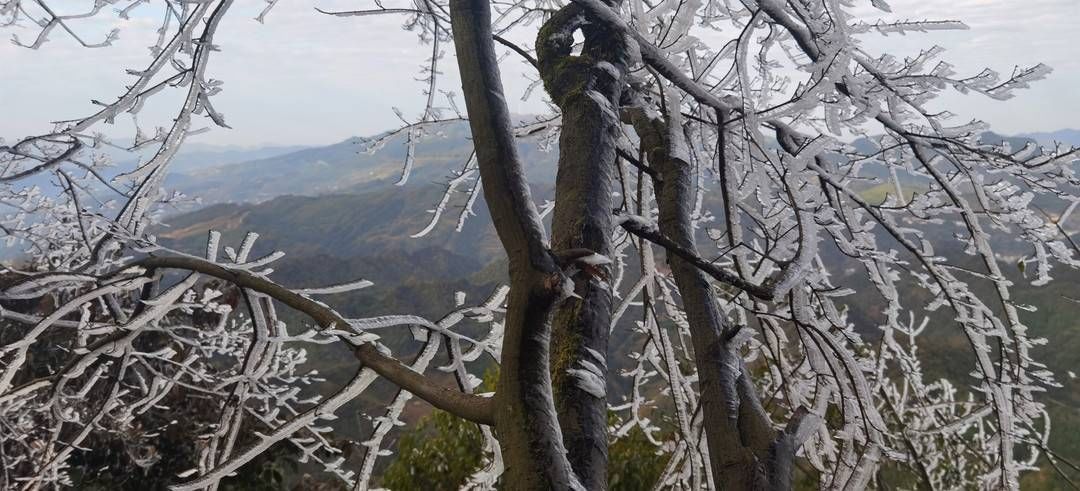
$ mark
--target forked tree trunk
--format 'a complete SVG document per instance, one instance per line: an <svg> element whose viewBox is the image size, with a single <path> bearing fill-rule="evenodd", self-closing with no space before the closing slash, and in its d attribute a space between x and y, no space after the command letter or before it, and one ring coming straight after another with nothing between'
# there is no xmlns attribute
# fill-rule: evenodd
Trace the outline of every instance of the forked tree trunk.
<svg viewBox="0 0 1080 491"><path fill-rule="evenodd" d="M606 400L596 383L606 381L605 359L612 300L604 267L567 277L562 270L569 265L549 248L518 157L493 46L488 0L452 0L450 5L456 49L466 104L486 200L497 232L509 259L510 290L494 419L505 465L505 485L514 490L583 489L579 474L588 490L606 488ZM539 65L547 89L563 112L554 224L555 251L586 250L606 255L611 252L613 174L619 125L617 109L627 66L625 39L587 24L576 6L563 8L542 29L538 43ZM733 341L734 329L725 324L708 277L691 263L669 253L669 261L690 324L712 471L717 488L729 490L789 489L795 445L790 431L775 432L761 406ZM695 251L690 208L694 190L688 161L681 150L681 126L676 109L667 122L633 110L631 119L659 176L657 184L660 232L686 250ZM582 56L570 56L574 30L583 30L587 41ZM570 288L582 298L563 302ZM549 347L554 346L557 359L550 364ZM597 378L583 384L586 372L592 372ZM558 311L553 341L552 312ZM552 388L559 394L557 411Z"/></svg>
<svg viewBox="0 0 1080 491"><path fill-rule="evenodd" d="M490 26L490 8L488 0L452 0L450 5L456 49L463 90L485 197L498 235L509 260L510 291L502 350L500 374L496 393L494 422L506 468L504 476L507 490L549 490L582 489L567 460L552 396L548 354L552 308L563 298L565 276L547 246L544 230L528 188L511 129L511 120L505 101Z"/></svg>
<svg viewBox="0 0 1080 491"><path fill-rule="evenodd" d="M738 350L738 328L727 324L717 305L715 291L707 275L684 258L668 252L667 258L681 298L690 329L700 393L711 473L717 489L734 491L753 490L785 491L790 489L795 455L806 424L812 423L804 414L795 415L783 431L774 430L770 417L763 408ZM640 137L649 163L658 172L659 180L656 185L660 233L683 249L697 256L693 230L691 206L694 196L693 174L685 146L681 119L677 110L669 110L666 120L647 114L643 109L628 110L631 121Z"/></svg>

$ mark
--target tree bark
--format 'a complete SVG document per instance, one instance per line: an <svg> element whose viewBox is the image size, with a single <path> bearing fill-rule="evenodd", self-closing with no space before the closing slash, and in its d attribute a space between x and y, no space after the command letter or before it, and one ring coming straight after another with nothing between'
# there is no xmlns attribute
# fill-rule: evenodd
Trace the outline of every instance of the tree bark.
<svg viewBox="0 0 1080 491"><path fill-rule="evenodd" d="M579 7L572 5L563 8L544 24L537 39L538 67L548 93L561 110L562 118L552 228L553 250L586 249L606 257L611 255L613 190L620 124L617 109L627 65L626 46L621 37L589 25ZM574 289L579 298L566 299L556 310L553 322L551 367L554 397L570 463L587 489L607 489L607 434L606 361L612 309L611 275L610 266L602 264L573 273ZM580 57L572 55L573 32L583 31L585 43ZM600 377L601 387L585 385L581 377L591 377L590 373Z"/></svg>
<svg viewBox="0 0 1080 491"><path fill-rule="evenodd" d="M790 463L787 439L779 439L758 399L735 343L738 328L727 324L716 303L714 290L706 274L691 262L676 254L668 253L666 257L679 292L691 331L691 339L699 381L700 400L712 474L717 489L739 490L786 489L790 486ZM682 249L698 257L690 209L694 194L692 172L683 142L682 127L676 106L669 109L666 121L639 108L629 111L630 119L642 141L650 165L658 171L660 179L656 184L660 232Z"/></svg>
<svg viewBox="0 0 1080 491"><path fill-rule="evenodd" d="M451 0L450 6L458 65L485 197L495 228L509 260L510 291L502 349L500 375L496 390L494 419L506 468L504 476L507 489L522 490L583 489L568 462L552 397L548 353L552 310L563 297L569 281L548 249L543 226L531 197L516 148L493 44L489 0Z"/></svg>

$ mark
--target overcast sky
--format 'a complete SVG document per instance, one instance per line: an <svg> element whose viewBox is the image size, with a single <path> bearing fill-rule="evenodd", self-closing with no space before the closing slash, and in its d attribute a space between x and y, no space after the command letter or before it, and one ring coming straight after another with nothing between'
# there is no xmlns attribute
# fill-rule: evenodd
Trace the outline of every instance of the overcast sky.
<svg viewBox="0 0 1080 491"><path fill-rule="evenodd" d="M211 76L225 81L224 90L214 101L233 129L220 129L195 137L198 142L249 145L326 144L357 135L368 135L397 125L395 105L411 116L418 112L423 84L415 80L430 48L418 45L415 34L400 30L400 18L336 18L314 12L316 6L331 9L363 8L368 2L281 0L263 26L253 20L263 0L240 0L220 27L216 40L223 50L211 59ZM1080 128L1080 0L888 0L897 18L964 20L971 30L866 39L864 46L873 54L886 49L904 54L936 44L948 48L944 58L964 72L974 73L986 65L1007 74L1017 64L1046 63L1055 69L1051 77L1007 102L995 102L980 96L950 96L943 102L963 119L982 118L1000 132L1015 133ZM113 26L121 28L120 39L113 47L86 50L58 32L38 52L6 43L0 43L0 135L9 138L48 130L50 121L75 118L94 111L89 99L114 100L130 77L123 70L142 67L149 61L147 47L155 37L156 20L144 14L125 22L109 16L82 24L88 32L104 32ZM528 84L526 67L514 61L503 74L511 94L520 94ZM537 112L540 103L511 101L514 112ZM0 34L18 33L25 41L33 38L33 30L15 27ZM161 114L170 101L163 98L145 119ZM451 72L444 87L458 89ZM451 58L443 70L454 72ZM452 46L446 46L447 56L452 56Z"/></svg>

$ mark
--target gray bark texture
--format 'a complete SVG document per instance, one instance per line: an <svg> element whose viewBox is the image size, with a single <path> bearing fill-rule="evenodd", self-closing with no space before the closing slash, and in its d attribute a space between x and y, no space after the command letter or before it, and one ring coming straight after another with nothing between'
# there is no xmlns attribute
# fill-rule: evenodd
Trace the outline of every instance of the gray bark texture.
<svg viewBox="0 0 1080 491"><path fill-rule="evenodd" d="M552 225L553 250L560 251L583 249L606 256L612 252L613 208L612 193L617 162L616 149L620 126L617 111L627 65L626 46L623 39L588 24L580 8L571 4L563 8L544 24L537 39L538 67L548 93L561 110L562 126ZM586 489L607 489L607 399L582 388L571 370L587 370L588 363L605 372L612 310L611 271L607 264L578 269L572 276L575 291L579 298L570 298L560 304L554 313L552 343L552 377L555 402L570 462ZM572 55L573 33L581 30L585 43L580 55ZM589 350L599 354L604 359L597 359Z"/></svg>
<svg viewBox="0 0 1080 491"><path fill-rule="evenodd" d="M552 309L562 299L566 278L547 246L544 230L527 185L511 129L511 120L504 96L492 38L489 1L485 0L452 0L450 4L456 52L484 194L492 219L509 261L510 289L505 325L500 374L496 392L494 421L506 467L504 479L508 490L549 490L582 489L568 462L552 397L548 354Z"/></svg>
<svg viewBox="0 0 1080 491"><path fill-rule="evenodd" d="M711 471L716 488L723 490L790 490L794 458L798 443L794 437L799 423L782 432L775 431L769 416L762 406L740 354L736 341L739 327L728 325L720 312L713 287L705 272L684 257L668 251L667 258L680 295L690 328L695 362L699 377L699 386ZM641 139L649 164L660 174L656 184L660 234L680 249L697 257L691 211L695 191L689 159L683 144L682 125L677 111L670 111L666 120L649 113L639 106L625 111Z"/></svg>
<svg viewBox="0 0 1080 491"><path fill-rule="evenodd" d="M614 224L612 195L620 127L619 102L640 103L639 95L629 92L627 73L638 48L622 27L589 21L594 12L575 4L562 8L545 23L537 39L537 63L546 89L563 114L551 248L547 244L544 228L533 203L516 148L493 45L488 0L453 0L450 6L459 67L485 198L509 261L510 292L493 418L505 464L505 486L515 490L607 488L607 400L595 390L586 390L571 372L592 363L606 376L606 366L590 350L606 358L612 306L608 266L585 265L574 261L592 253L609 255ZM655 172L661 244L680 251L667 256L690 325L712 474L718 490L789 490L799 427L798 421L783 431L776 431L760 402L737 348L738 327L726 325L709 279L698 264L690 208L695 190L677 108L664 119L633 106L624 112L640 137L649 165ZM573 54L575 32L582 32L585 42L580 55Z"/></svg>

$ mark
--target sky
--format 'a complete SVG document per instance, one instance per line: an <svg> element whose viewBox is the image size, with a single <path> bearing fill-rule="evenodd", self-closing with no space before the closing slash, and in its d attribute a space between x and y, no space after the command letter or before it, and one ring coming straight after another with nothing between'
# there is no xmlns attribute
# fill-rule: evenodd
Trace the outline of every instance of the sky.
<svg viewBox="0 0 1080 491"><path fill-rule="evenodd" d="M213 99L232 129L218 129L192 137L197 142L248 146L334 143L352 136L370 135L399 125L395 107L411 118L420 113L424 84L416 79L431 47L419 45L416 34L402 30L400 17L332 17L315 12L315 6L333 11L366 8L371 2L335 0L281 0L262 25L254 20L264 0L239 0L220 27L216 39L222 50L211 59L210 76L224 81L224 91ZM1043 62L1055 69L1051 76L1008 101L999 103L977 95L948 95L940 103L964 121L975 117L989 122L995 131L1012 134L1080 127L1080 28L1080 0L888 0L895 19L953 19L965 21L970 30L867 37L863 41L866 52L908 54L936 44L948 49L944 57L962 73L976 73L986 66L1007 74L1016 66ZM157 19L150 16L155 10L144 6L127 22L108 14L78 24L88 37L119 27L120 39L109 48L87 49L58 32L37 51L0 42L0 137L13 138L49 130L51 121L78 118L95 110L90 99L114 100L131 78L124 69L143 67L149 60L147 48L154 40ZM530 83L530 68L513 59L503 65L508 94L523 94ZM168 122L168 109L176 102L160 96L141 119ZM444 88L458 89L450 45L443 66ZM520 113L539 112L544 108L535 96L527 102L511 97L511 110ZM33 38L35 30L17 26L0 29L0 36L18 35L25 41ZM855 0L857 13L878 16L868 0ZM128 133L120 122L116 134Z"/></svg>

